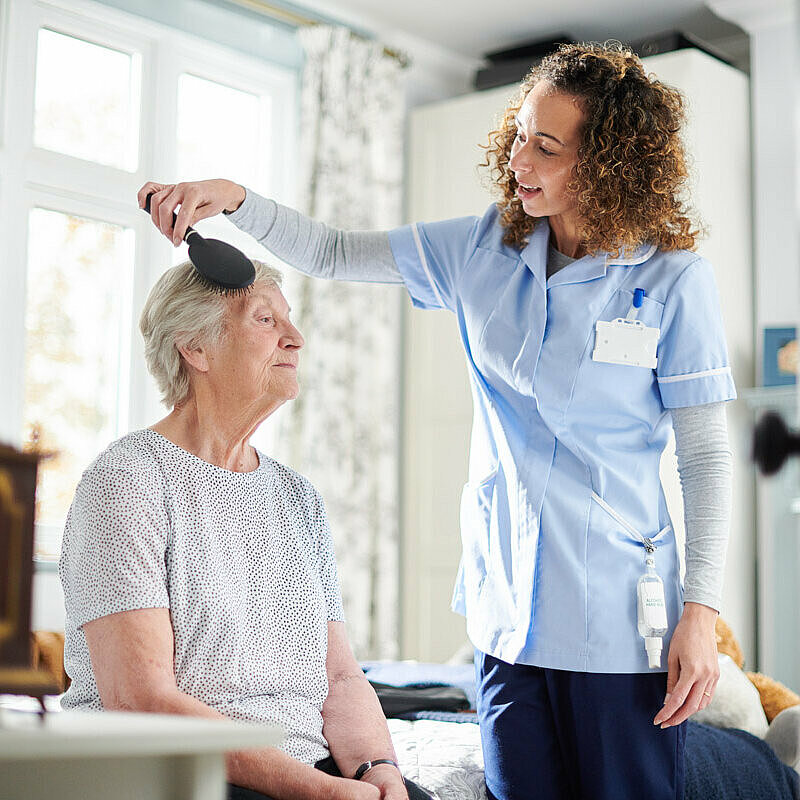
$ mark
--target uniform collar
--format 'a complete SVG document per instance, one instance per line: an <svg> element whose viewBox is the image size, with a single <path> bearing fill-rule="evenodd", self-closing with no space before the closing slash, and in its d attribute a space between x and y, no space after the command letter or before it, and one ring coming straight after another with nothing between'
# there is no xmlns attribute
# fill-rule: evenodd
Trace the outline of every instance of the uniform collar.
<svg viewBox="0 0 800 800"><path fill-rule="evenodd" d="M602 251L593 256L585 256L556 273L549 282L549 286L586 282L605 276L609 266L633 266L646 262L655 252L658 246L645 244L630 250L625 250L618 256L612 257ZM523 261L531 270L542 287L548 286L546 271L550 227L545 218L539 218L527 245L520 254Z"/></svg>
<svg viewBox="0 0 800 800"><path fill-rule="evenodd" d="M659 247L654 244L643 244L629 251L624 250L620 256L612 258L606 255L606 262L607 266L616 265L624 265L633 266L646 262L656 251Z"/></svg>
<svg viewBox="0 0 800 800"><path fill-rule="evenodd" d="M530 237L529 242L520 254L521 258L533 273L538 283L544 288L546 284L546 267L550 229L546 218L539 218Z"/></svg>

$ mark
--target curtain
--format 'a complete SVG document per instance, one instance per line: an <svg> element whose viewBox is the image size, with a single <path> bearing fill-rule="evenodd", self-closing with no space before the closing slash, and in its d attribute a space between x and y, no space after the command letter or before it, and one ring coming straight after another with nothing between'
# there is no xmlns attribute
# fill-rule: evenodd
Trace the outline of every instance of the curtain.
<svg viewBox="0 0 800 800"><path fill-rule="evenodd" d="M398 518L402 287L325 281L287 275L287 292L296 324L308 342L300 358L300 396L283 413L278 445L289 450L278 454L315 484L324 498L336 546L340 582L350 638L358 658L392 658L397 656L399 631L398 604L399 563ZM328 224L343 229L388 229L401 223L404 99L400 63L384 53L382 45L358 38L342 27L314 26L299 31L306 56L302 83L298 180L300 210Z"/></svg>

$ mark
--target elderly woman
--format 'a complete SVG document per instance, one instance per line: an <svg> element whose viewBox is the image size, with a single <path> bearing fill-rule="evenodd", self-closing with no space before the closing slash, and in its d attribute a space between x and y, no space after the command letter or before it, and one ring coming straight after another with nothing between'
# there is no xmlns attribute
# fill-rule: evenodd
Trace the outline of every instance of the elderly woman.
<svg viewBox="0 0 800 800"><path fill-rule="evenodd" d="M308 480L256 450L247 442L258 425L298 392L297 366L304 339L291 322L277 271L256 261L256 282L245 297L222 297L201 285L188 261L167 271L154 286L141 317L147 363L171 412L151 427L128 434L105 449L83 475L67 520L60 569L66 602L66 669L73 681L62 702L69 709L128 710L279 723L287 734L282 747L229 754L227 764L231 798L398 800L430 796L400 776L386 723L375 695L352 654L345 630L332 543L322 500Z"/></svg>
<svg viewBox="0 0 800 800"><path fill-rule="evenodd" d="M697 232L686 205L687 170L681 134L684 118L681 94L648 74L639 59L622 45L564 44L529 72L490 139L487 154L499 200L481 216L412 225L387 232L354 233L331 230L228 181L144 185L139 197L156 189L150 211L161 232L178 242L187 225L221 211L283 260L317 277L404 283L416 307L452 310L465 351L475 408L469 475L460 506L463 554L453 601L477 650L478 712L489 796L501 800L611 800L644 797L654 800L682 800L685 720L711 700L719 675L715 637L730 516L731 472L724 404L735 397L713 270L695 251ZM659 478L659 459L674 427L686 518L686 574L681 584L678 547Z"/></svg>

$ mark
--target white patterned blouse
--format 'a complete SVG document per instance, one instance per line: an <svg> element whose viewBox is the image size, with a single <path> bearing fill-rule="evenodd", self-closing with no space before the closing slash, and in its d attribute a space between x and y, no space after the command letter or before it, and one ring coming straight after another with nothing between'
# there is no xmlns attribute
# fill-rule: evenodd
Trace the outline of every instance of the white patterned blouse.
<svg viewBox="0 0 800 800"><path fill-rule="evenodd" d="M88 621L117 612L146 608L169 608L174 636L174 668L178 688L233 719L278 723L287 731L283 750L309 765L330 754L322 732L321 710L328 688L325 666L328 620L343 620L332 541L322 500L308 479L258 452L259 468L249 473L232 472L201 460L150 429L133 432L108 446L84 473L68 515L59 569L66 602L65 666L73 682L62 701L64 708L102 709L82 626Z"/></svg>

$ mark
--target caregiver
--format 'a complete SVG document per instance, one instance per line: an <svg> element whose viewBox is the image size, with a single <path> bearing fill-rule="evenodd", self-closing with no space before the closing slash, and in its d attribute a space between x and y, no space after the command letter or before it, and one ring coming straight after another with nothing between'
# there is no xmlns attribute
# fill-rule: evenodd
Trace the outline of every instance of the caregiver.
<svg viewBox="0 0 800 800"><path fill-rule="evenodd" d="M486 157L501 198L482 216L411 225L388 232L350 233L328 228L226 180L143 186L138 201L154 190L151 215L158 228L178 244L188 223L222 212L281 259L312 275L325 278L405 283L415 306L455 311L475 399L469 481L463 493L461 512L463 554L452 607L467 617L468 633L477 650L478 709L489 797L508 800L561 798L683 800L685 719L710 701L718 676L715 635L730 517L731 463L723 402L735 398L712 267L694 252L696 233L685 205L687 170L681 139L682 95L646 74L640 60L621 45L563 45L529 73L490 142ZM681 585L677 547L659 477L659 460L674 427L687 524L685 590ZM647 573L655 590L645 595L637 582ZM639 615L654 612L650 629L637 624ZM171 213L180 206L174 231ZM663 665L661 640L669 655Z"/></svg>

